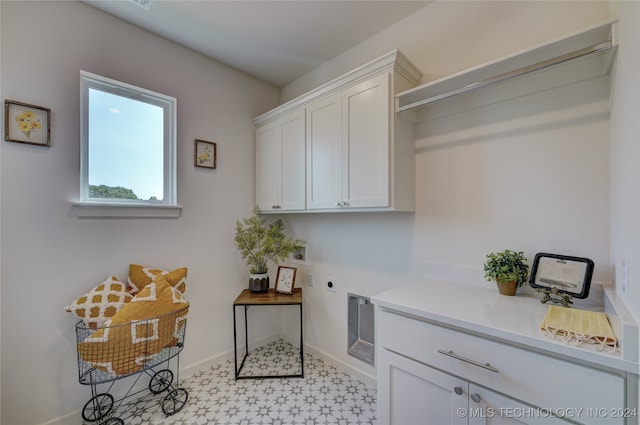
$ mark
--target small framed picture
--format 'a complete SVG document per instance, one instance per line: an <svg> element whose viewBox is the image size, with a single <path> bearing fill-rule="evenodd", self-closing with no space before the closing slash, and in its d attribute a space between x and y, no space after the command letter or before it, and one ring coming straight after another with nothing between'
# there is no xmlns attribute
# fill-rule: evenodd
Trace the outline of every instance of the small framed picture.
<svg viewBox="0 0 640 425"><path fill-rule="evenodd" d="M214 169L216 168L216 143L197 139L195 139L194 152L194 166L199 167Z"/></svg>
<svg viewBox="0 0 640 425"><path fill-rule="evenodd" d="M49 147L50 143L51 113L51 109L10 100L5 100L5 141L30 144Z"/></svg>
<svg viewBox="0 0 640 425"><path fill-rule="evenodd" d="M593 261L587 258L575 257L562 255L543 253L539 253L535 255L529 283L531 287L541 289L556 290L557 292L570 295L576 298L587 298L590 287L594 265Z"/></svg>
<svg viewBox="0 0 640 425"><path fill-rule="evenodd" d="M294 289L296 275L297 269L293 267L279 266L277 274L276 281L275 291L281 293L292 294Z"/></svg>

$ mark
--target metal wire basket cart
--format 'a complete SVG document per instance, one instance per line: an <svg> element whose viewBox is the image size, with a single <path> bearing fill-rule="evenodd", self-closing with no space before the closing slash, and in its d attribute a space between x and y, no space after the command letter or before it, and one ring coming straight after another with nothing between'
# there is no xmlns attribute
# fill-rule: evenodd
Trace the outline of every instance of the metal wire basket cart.
<svg viewBox="0 0 640 425"><path fill-rule="evenodd" d="M124 425L124 421L115 415L119 408L126 404L124 400L137 400L132 397L147 391L154 395L168 392L161 402L162 412L167 416L177 413L185 406L188 399L188 392L179 386L179 355L183 348L188 306L180 310L148 319L94 329L88 328L82 320L76 324L76 336L78 359L79 382L84 385L90 385L92 398L84 405L81 413L84 421L100 424L117 425ZM144 382L138 383L143 376L150 377L147 387L141 387ZM118 388L114 387L117 381L121 383ZM170 363L174 366L175 373L171 370ZM122 378L132 377L126 381Z"/></svg>

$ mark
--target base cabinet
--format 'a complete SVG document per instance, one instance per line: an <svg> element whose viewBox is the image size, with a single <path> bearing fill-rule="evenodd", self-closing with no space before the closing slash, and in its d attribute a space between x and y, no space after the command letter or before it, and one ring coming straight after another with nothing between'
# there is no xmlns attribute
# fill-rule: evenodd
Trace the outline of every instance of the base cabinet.
<svg viewBox="0 0 640 425"><path fill-rule="evenodd" d="M504 425L527 424L565 425L572 423L554 416L544 409L531 406L488 389L386 350L381 350L379 361L380 373L379 377L378 412L378 423L393 425L422 425L440 424L463 425Z"/></svg>
<svg viewBox="0 0 640 425"><path fill-rule="evenodd" d="M561 424L569 423L610 425L637 424L637 412L633 394L630 402L627 396L629 378L625 374L593 367L537 352L518 346L448 327L383 308L376 308L378 375L378 423L394 425L467 424Z"/></svg>
<svg viewBox="0 0 640 425"><path fill-rule="evenodd" d="M462 390L468 384L460 379L420 363L386 350L380 350L378 357L378 424L401 425L440 424L463 425L468 424L466 417L459 412L468 410L467 394ZM455 393L457 387L460 394Z"/></svg>

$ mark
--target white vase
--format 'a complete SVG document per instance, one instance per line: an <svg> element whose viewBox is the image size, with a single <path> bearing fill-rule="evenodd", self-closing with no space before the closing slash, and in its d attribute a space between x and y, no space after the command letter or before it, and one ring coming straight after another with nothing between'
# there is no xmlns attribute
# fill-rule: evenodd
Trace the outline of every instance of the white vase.
<svg viewBox="0 0 640 425"><path fill-rule="evenodd" d="M249 283L249 288L251 292L264 292L268 291L269 287L269 277L268 273L262 273L258 274L250 274Z"/></svg>

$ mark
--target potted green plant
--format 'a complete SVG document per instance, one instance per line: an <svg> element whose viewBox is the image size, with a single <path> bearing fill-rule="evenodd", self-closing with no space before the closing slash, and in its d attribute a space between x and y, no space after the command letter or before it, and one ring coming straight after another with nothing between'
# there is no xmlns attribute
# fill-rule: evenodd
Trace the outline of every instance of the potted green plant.
<svg viewBox="0 0 640 425"><path fill-rule="evenodd" d="M249 288L252 292L266 292L269 288L269 282L268 267L269 263L284 260L292 253L300 249L305 245L305 241L288 237L284 234L284 223L282 219L277 219L267 226L266 220L256 205L251 217L236 221L235 244L242 256L246 261L250 271Z"/></svg>
<svg viewBox="0 0 640 425"><path fill-rule="evenodd" d="M529 267L523 252L516 252L507 249L502 252L491 253L486 256L486 260L484 264L484 277L489 281L496 282L500 293L504 295L515 295L517 288L522 286L526 282L528 277Z"/></svg>

